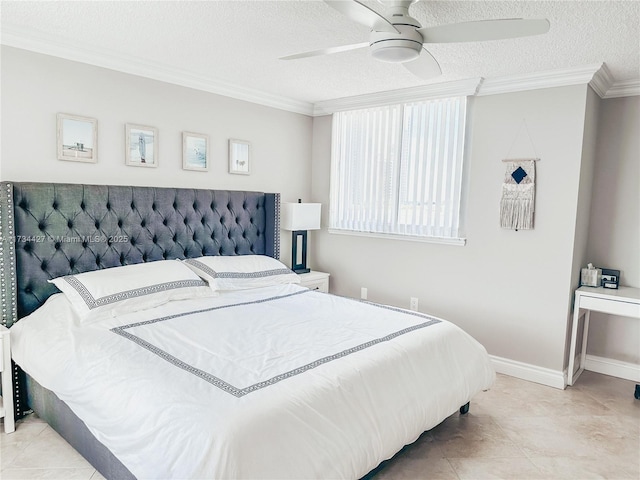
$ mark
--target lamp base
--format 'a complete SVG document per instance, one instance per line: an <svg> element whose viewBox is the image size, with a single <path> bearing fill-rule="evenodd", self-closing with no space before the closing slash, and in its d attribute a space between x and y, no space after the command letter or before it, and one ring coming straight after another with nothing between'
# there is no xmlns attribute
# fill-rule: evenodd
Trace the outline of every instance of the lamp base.
<svg viewBox="0 0 640 480"><path fill-rule="evenodd" d="M311 270L307 266L306 262L307 260L307 231L305 230L292 231L292 270L298 274L307 273Z"/></svg>

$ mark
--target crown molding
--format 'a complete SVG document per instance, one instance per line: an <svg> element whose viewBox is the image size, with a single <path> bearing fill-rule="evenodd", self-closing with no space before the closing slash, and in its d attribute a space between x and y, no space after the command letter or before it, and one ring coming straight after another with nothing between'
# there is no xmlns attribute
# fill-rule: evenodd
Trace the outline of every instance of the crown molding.
<svg viewBox="0 0 640 480"><path fill-rule="evenodd" d="M607 99L610 98L622 97L631 96L640 96L640 80L627 80L629 81L617 82L613 83L611 87L607 91L603 98Z"/></svg>
<svg viewBox="0 0 640 480"><path fill-rule="evenodd" d="M329 100L311 103L271 94L263 91L242 87L210 77L152 62L134 56L124 55L108 49L87 48L31 29L3 23L0 43L10 46L156 80L199 90L290 112L311 116L320 116L339 111L420 100L427 98L438 98L454 96L483 96L556 87L589 84L601 98L610 98L640 95L640 79L616 82L605 64L595 64L558 70L489 78L475 78Z"/></svg>
<svg viewBox="0 0 640 480"><path fill-rule="evenodd" d="M585 85L590 83L596 73L602 66L602 64L594 64L585 66L549 71L490 78L486 78L479 89L478 96L490 95L548 88L577 85Z"/></svg>
<svg viewBox="0 0 640 480"><path fill-rule="evenodd" d="M592 79L589 84L598 95L602 98L604 98L607 92L611 87L614 81L613 77L607 65L603 63L599 69L595 72Z"/></svg>
<svg viewBox="0 0 640 480"><path fill-rule="evenodd" d="M549 71L490 78L481 78L457 81L412 88L319 102L315 104L313 115L324 115L339 111L353 109L364 108L375 105L381 105L406 102L426 98L434 98L459 95L470 95L483 96L575 85L590 85L601 98L609 98L621 96L640 95L640 80L616 83L605 63Z"/></svg>
<svg viewBox="0 0 640 480"><path fill-rule="evenodd" d="M134 56L125 55L111 51L107 49L88 48L64 41L57 37L46 35L31 29L3 23L0 44L62 58L109 69L208 92L249 102L305 115L313 115L313 104L275 95L258 90L243 87L213 78L200 75L180 69L175 69Z"/></svg>
<svg viewBox="0 0 640 480"><path fill-rule="evenodd" d="M426 98L440 98L456 96L474 96L482 82L481 78L468 79L395 90L322 101L315 103L313 115L318 116L325 115L340 111L357 109L422 100Z"/></svg>
<svg viewBox="0 0 640 480"><path fill-rule="evenodd" d="M607 65L606 64L602 64L601 68L596 72L590 84L590 85L599 96L604 99L640 95L640 79L638 79L616 82Z"/></svg>

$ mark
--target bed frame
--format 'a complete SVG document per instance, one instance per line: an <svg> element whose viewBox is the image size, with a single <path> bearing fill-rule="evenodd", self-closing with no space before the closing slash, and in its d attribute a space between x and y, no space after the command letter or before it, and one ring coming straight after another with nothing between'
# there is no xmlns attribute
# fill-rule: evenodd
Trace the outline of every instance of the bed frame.
<svg viewBox="0 0 640 480"><path fill-rule="evenodd" d="M278 258L280 253L280 195L257 192L96 185L2 182L0 186L0 302L3 308L0 323L8 327L41 306L49 296L59 291L48 280L55 277L117 266L167 259L195 258L204 255L230 255L263 254ZM16 416L22 416L31 408L75 448L106 478L129 479L135 478L111 452L94 438L82 421L54 394L41 386L14 365L14 394Z"/></svg>

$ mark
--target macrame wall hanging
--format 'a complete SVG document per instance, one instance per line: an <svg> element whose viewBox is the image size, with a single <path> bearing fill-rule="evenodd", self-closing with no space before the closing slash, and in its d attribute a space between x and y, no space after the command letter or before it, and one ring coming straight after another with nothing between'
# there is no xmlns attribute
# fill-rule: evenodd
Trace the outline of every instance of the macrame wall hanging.
<svg viewBox="0 0 640 480"><path fill-rule="evenodd" d="M535 198L536 176L536 163L539 158L507 158L502 161L506 163L506 170L502 187L502 193L500 207L500 224L502 228L518 230L534 229ZM533 151L537 155L527 128L525 120L523 120L518 133L517 139L524 127ZM508 157L513 145L507 155Z"/></svg>

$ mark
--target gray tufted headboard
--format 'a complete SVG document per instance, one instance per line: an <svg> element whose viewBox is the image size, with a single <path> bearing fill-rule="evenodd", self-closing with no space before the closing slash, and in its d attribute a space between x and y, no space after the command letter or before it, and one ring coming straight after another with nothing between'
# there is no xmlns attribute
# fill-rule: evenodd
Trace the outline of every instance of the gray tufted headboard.
<svg viewBox="0 0 640 480"><path fill-rule="evenodd" d="M279 195L253 192L121 186L3 182L0 186L0 288L2 307L2 323L8 326L37 309L57 289L46 280L63 275L149 261L190 258L206 255L230 255L263 254L279 258Z"/></svg>

